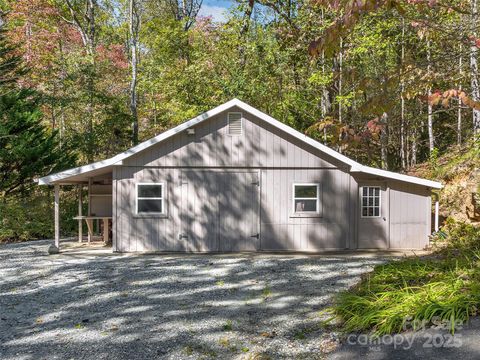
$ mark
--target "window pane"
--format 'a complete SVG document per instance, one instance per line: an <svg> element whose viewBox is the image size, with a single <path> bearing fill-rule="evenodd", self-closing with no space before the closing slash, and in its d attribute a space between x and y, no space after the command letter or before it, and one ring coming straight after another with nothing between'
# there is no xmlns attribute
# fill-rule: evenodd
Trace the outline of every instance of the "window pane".
<svg viewBox="0 0 480 360"><path fill-rule="evenodd" d="M368 204L369 206L373 206L373 203L374 199L373 198L369 198L368 200Z"/></svg>
<svg viewBox="0 0 480 360"><path fill-rule="evenodd" d="M367 209L365 206L362 210L362 216L367 216L368 214L367 213Z"/></svg>
<svg viewBox="0 0 480 360"><path fill-rule="evenodd" d="M295 211L298 212L316 212L317 210L317 201L315 200L295 200Z"/></svg>
<svg viewBox="0 0 480 360"><path fill-rule="evenodd" d="M138 202L138 213L151 213L149 212L161 213L162 211L162 200L145 200L139 199Z"/></svg>
<svg viewBox="0 0 480 360"><path fill-rule="evenodd" d="M368 216L373 216L374 212L373 213L373 208L368 208Z"/></svg>
<svg viewBox="0 0 480 360"><path fill-rule="evenodd" d="M313 185L314 186L304 185L296 185L295 188L295 198L317 198L317 186Z"/></svg>
<svg viewBox="0 0 480 360"><path fill-rule="evenodd" d="M377 198L379 197L375 198L375 206L379 206L379 198Z"/></svg>
<svg viewBox="0 0 480 360"><path fill-rule="evenodd" d="M363 196L367 196L368 194L368 188L366 187L361 188L363 189Z"/></svg>
<svg viewBox="0 0 480 360"><path fill-rule="evenodd" d="M363 197L362 200L362 206L367 206L368 204L368 199L367 197Z"/></svg>
<svg viewBox="0 0 480 360"><path fill-rule="evenodd" d="M379 196L379 193L380 189L379 188L375 188L375 195L378 196Z"/></svg>
<svg viewBox="0 0 480 360"><path fill-rule="evenodd" d="M374 208L374 216L379 216L379 208Z"/></svg>
<svg viewBox="0 0 480 360"><path fill-rule="evenodd" d="M162 185L138 185L138 197L162 197Z"/></svg>

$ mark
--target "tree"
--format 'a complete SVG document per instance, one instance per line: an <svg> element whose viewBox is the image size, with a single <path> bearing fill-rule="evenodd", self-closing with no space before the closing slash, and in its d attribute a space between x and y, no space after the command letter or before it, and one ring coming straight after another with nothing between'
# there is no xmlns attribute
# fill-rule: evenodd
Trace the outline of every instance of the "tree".
<svg viewBox="0 0 480 360"><path fill-rule="evenodd" d="M88 115L87 154L87 158L91 163L94 159L94 149L95 145L94 124L95 91L96 67L97 24L96 18L98 7L97 0L64 0L70 16L64 16L63 19L69 24L75 27L81 36L86 51L89 64L87 68L87 85L89 96L87 111Z"/></svg>
<svg viewBox="0 0 480 360"><path fill-rule="evenodd" d="M5 33L3 28L0 32L0 66L2 73L0 80L0 191L2 198L28 191L32 187L34 177L46 174L70 167L74 164L75 159L69 149L65 147L61 148L56 131L49 131L42 123L42 114L39 108L39 96L31 90L19 88L17 81L18 77L24 74L25 70L21 66L20 58L14 55L14 48L5 40Z"/></svg>
<svg viewBox="0 0 480 360"><path fill-rule="evenodd" d="M130 60L131 68L130 97L130 108L132 119L132 141L133 145L138 145L138 122L137 99L137 80L138 58L138 47L140 23L141 15L138 0L129 0L129 26L130 46L131 56Z"/></svg>

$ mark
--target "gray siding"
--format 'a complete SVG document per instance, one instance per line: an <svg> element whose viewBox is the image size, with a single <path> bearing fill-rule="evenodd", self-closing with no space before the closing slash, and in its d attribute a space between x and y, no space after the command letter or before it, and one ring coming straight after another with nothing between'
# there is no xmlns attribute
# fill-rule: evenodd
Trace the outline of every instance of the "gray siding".
<svg viewBox="0 0 480 360"><path fill-rule="evenodd" d="M430 233L431 225L431 198L430 191L425 188L413 185L397 182L389 182L390 190L390 248L395 249L421 249L428 245L429 241L428 237Z"/></svg>
<svg viewBox="0 0 480 360"><path fill-rule="evenodd" d="M115 239L117 251L208 251L281 250L313 251L348 248L350 242L349 221L349 175L337 169L307 170L260 169L253 171L231 170L227 172L222 170L210 171L199 169L148 168L120 166L115 171L116 206L114 211L117 219ZM135 182L164 182L166 191L166 217L142 217L135 214ZM293 215L292 188L294 182L317 182L321 184L321 203L322 213L317 217L298 217ZM261 233L258 241L250 237L257 232ZM260 196L255 195L255 190L248 186L256 186ZM256 178L260 181L259 186L253 184Z"/></svg>
<svg viewBox="0 0 480 360"><path fill-rule="evenodd" d="M338 160L324 156L316 149L307 145L269 125L249 113L243 112L244 119L243 134L239 136L228 135L227 112L224 112L195 127L195 135L188 135L184 131L171 138L127 159L123 164L127 166L168 167L231 167L235 168L248 167L256 168L263 167L274 167L281 168L290 167L319 168L326 167L330 168L338 166Z"/></svg>
<svg viewBox="0 0 480 360"><path fill-rule="evenodd" d="M123 252L142 251L239 251L243 250L306 251L318 251L332 249L354 249L358 247L359 217L358 187L360 183L382 181L387 184L389 201L385 214L388 218L385 242L392 248L423 248L428 242L427 237L430 227L430 191L424 188L373 177L353 177L335 160L244 112L244 133L240 136L230 136L227 132L227 111L195 126L195 136L182 132L126 160L113 170L113 186L114 250ZM164 182L166 216L137 216L135 206L135 184L141 182ZM293 213L293 184L297 183L320 183L321 211L318 216L298 216ZM260 233L259 240L251 236Z"/></svg>
<svg viewBox="0 0 480 360"><path fill-rule="evenodd" d="M297 169L293 170L281 169L262 170L261 225L261 246L263 250L289 250L316 251L330 249L343 249L349 247L349 175L339 170L319 170ZM298 216L294 214L292 201L293 195L293 183L320 183L320 203L321 211L319 215Z"/></svg>

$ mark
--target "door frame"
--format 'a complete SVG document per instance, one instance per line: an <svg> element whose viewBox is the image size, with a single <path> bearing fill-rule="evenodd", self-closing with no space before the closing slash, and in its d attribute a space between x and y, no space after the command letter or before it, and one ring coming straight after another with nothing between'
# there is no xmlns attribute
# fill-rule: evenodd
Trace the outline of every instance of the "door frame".
<svg viewBox="0 0 480 360"><path fill-rule="evenodd" d="M356 249L361 250L369 248L360 248L360 225L361 221L369 217L362 217L362 199L361 188L365 186L379 186L385 194L380 193L380 215L378 218L382 219L383 217L385 224L385 238L386 247L379 250L385 250L390 249L390 188L387 180L370 180L366 179L364 180L359 180L357 188L357 224ZM385 202L385 206L382 206L382 198Z"/></svg>
<svg viewBox="0 0 480 360"><path fill-rule="evenodd" d="M256 207L257 215L257 219L256 224L257 232L259 236L257 242L255 252L261 251L261 240L262 236L261 231L261 205L262 197L261 188L262 182L261 173L262 173L261 169L253 169L245 168L241 169L235 168L180 168L180 186L186 183L184 175L185 172L194 172L213 173L217 175L232 173L243 173L254 174L256 178L258 184L256 185L257 189L257 209ZM217 244L217 250L213 252L225 253L220 250L220 241ZM218 210L217 216L218 226L220 226L220 213ZM217 237L219 234L219 227L217 231ZM184 231L182 229L182 233L189 233ZM253 183L252 181L251 185L254 186Z"/></svg>

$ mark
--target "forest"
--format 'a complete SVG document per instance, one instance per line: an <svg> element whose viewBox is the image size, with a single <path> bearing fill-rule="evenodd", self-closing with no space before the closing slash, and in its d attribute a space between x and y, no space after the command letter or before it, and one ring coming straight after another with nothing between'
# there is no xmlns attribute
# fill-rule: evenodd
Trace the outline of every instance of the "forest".
<svg viewBox="0 0 480 360"><path fill-rule="evenodd" d="M236 97L361 163L394 171L407 172L418 164L435 160L455 147L477 146L480 132L480 89L478 67L480 43L480 19L476 0L233 0L221 21L200 14L203 0L0 0L0 234L0 240L24 240L52 235L51 191L36 187L33 179L59 170L107 158L224 102ZM74 195L67 192L63 228L67 229L76 208Z"/></svg>

